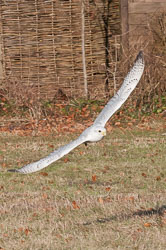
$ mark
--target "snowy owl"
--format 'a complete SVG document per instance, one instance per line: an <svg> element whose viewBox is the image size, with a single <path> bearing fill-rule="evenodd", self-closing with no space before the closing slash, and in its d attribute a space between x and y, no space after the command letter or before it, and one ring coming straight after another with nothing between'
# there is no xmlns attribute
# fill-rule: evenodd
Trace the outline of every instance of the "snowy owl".
<svg viewBox="0 0 166 250"><path fill-rule="evenodd" d="M129 72L125 78L119 90L110 100L95 120L93 124L85 130L82 133L78 138L71 142L66 145L62 146L54 151L46 157L43 158L35 162L29 164L19 169L12 169L7 171L14 172L19 172L25 174L32 173L40 170L46 167L52 163L58 160L78 146L83 143L100 141L106 134L105 126L107 122L110 118L122 105L127 99L131 93L137 85L143 73L144 69L144 64L143 53L144 52L140 51L131 70Z"/></svg>

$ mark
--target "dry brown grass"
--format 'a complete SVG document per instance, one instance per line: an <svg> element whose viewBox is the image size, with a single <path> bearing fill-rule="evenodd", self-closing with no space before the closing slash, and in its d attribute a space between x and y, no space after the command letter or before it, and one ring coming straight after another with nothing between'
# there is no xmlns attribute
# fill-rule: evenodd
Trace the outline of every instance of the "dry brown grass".
<svg viewBox="0 0 166 250"><path fill-rule="evenodd" d="M166 185L166 138L163 134L164 123L159 123L157 129L148 130L136 128L129 130L114 129L104 140L87 148L82 145L65 157L42 172L29 175L12 174L6 172L7 168L11 168L25 164L46 155L55 148L74 138L74 135L69 136L23 137L6 134L1 134L0 147L1 172L0 195L0 245L1 249L98 249L165 249L166 241L165 237L166 231L166 214L164 213L166 204L166 195L165 191Z"/></svg>

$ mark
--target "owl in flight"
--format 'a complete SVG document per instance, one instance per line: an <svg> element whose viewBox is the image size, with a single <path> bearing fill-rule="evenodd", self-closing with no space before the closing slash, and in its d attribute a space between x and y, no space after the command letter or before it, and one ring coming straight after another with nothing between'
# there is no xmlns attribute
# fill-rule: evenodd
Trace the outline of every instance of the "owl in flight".
<svg viewBox="0 0 166 250"><path fill-rule="evenodd" d="M122 105L127 99L131 93L137 85L143 73L144 69L144 62L143 53L141 50L137 56L137 57L133 66L125 78L119 90L109 101L95 120L93 124L82 132L80 136L66 145L60 147L47 156L37 161L24 166L19 169L11 169L7 171L13 172L17 172L25 174L32 173L40 170L46 167L52 163L58 160L78 146L83 143L100 141L106 134L106 130L105 127L106 123L110 118Z"/></svg>

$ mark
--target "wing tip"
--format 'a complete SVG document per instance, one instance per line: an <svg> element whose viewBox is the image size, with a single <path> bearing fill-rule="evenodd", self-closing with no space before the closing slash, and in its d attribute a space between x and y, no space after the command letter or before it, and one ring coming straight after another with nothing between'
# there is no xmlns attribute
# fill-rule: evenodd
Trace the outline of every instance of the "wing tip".
<svg viewBox="0 0 166 250"><path fill-rule="evenodd" d="M10 172L19 172L19 170L15 169L10 169L6 171Z"/></svg>
<svg viewBox="0 0 166 250"><path fill-rule="evenodd" d="M136 58L136 61L140 59L143 60L143 52L144 51L140 50Z"/></svg>

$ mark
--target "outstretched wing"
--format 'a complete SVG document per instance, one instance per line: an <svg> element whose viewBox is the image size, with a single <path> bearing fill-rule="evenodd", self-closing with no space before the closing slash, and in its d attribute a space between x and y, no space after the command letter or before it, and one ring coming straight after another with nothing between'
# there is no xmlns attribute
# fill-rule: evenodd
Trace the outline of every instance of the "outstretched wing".
<svg viewBox="0 0 166 250"><path fill-rule="evenodd" d="M43 158L38 161L34 162L22 167L23 168L17 169L13 169L7 171L14 172L19 172L25 174L32 173L40 170L46 167L52 163L58 160L75 148L86 141L84 136L81 134L76 140L72 141L68 144L65 145L54 151L49 155L47 157Z"/></svg>
<svg viewBox="0 0 166 250"><path fill-rule="evenodd" d="M98 125L105 126L106 123L109 119L121 106L127 99L138 83L143 73L144 69L144 64L143 53L141 50L138 55L132 68L125 78L121 87L117 93L113 96L101 112L94 122L95 125Z"/></svg>

